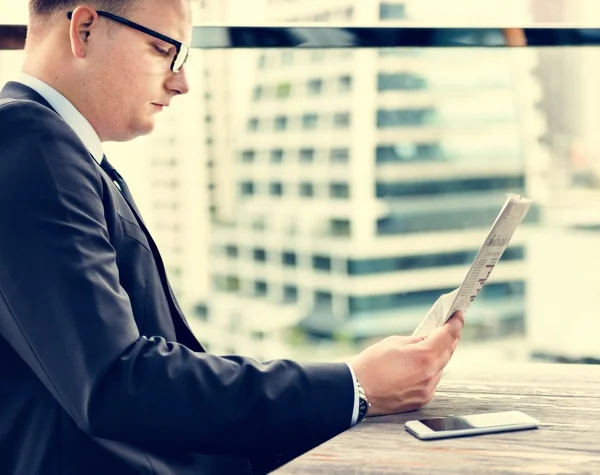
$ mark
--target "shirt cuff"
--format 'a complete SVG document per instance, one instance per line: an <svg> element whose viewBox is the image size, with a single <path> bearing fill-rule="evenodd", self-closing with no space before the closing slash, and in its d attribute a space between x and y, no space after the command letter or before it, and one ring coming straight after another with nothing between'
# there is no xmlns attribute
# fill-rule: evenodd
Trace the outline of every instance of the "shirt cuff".
<svg viewBox="0 0 600 475"><path fill-rule="evenodd" d="M351 366L347 363L346 363L349 369L352 376L353 385L354 389L354 400L352 416L350 425L353 426L357 423L359 407L359 399L358 388L356 382L356 377L354 372Z"/></svg>

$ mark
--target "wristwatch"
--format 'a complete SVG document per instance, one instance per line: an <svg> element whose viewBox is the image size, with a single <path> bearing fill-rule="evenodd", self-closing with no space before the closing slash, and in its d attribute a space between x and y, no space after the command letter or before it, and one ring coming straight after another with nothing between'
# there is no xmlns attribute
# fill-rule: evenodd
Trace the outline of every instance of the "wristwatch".
<svg viewBox="0 0 600 475"><path fill-rule="evenodd" d="M359 402L357 424L365 420L369 409L371 406L365 393L364 390L356 378L355 379L356 386L359 399Z"/></svg>

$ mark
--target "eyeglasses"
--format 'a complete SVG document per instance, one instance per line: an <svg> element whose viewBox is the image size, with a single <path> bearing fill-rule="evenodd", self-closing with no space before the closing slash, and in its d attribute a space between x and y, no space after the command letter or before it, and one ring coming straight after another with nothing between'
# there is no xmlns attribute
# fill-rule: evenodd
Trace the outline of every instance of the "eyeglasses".
<svg viewBox="0 0 600 475"><path fill-rule="evenodd" d="M164 35L146 27L119 16L103 11L97 11L98 16L103 16L156 38L159 39L176 47L176 53L170 68L173 73L177 74L185 64L189 56L189 51L190 49L188 45ZM67 12L67 18L71 21L73 12Z"/></svg>

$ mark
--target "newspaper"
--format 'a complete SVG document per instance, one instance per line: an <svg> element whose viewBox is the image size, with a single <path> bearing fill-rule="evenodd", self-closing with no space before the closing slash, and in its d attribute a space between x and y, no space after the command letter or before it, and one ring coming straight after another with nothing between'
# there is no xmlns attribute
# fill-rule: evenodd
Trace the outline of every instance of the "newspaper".
<svg viewBox="0 0 600 475"><path fill-rule="evenodd" d="M456 311L460 310L465 314L470 305L475 299L488 279L492 271L504 252L517 228L523 220L533 201L518 195L508 195L507 199L503 206L473 262L461 286L452 292L440 296L423 320L415 330L412 336L427 336L436 328L443 325Z"/></svg>

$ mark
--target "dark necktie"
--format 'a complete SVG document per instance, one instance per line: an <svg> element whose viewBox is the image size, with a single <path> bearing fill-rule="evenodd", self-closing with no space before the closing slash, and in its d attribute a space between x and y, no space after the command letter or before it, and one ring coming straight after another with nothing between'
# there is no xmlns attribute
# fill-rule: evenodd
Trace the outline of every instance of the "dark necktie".
<svg viewBox="0 0 600 475"><path fill-rule="evenodd" d="M143 221L140 213L136 205L131 192L126 182L116 169L115 169L104 155L101 164L101 168L105 171L112 181L117 185L121 192L123 196L126 200L137 216L140 221Z"/></svg>
<svg viewBox="0 0 600 475"><path fill-rule="evenodd" d="M108 175L112 181L116 183L126 199L130 202L133 202L133 198L129 188L126 183L124 179L118 172L110 163L104 155L101 163L101 167Z"/></svg>
<svg viewBox="0 0 600 475"><path fill-rule="evenodd" d="M123 196L137 218L142 229L146 234L150 247L155 258L160 277L165 289L171 308L173 316L179 315L179 318L173 318L176 333L179 341L187 342L190 347L196 351L204 351L195 339L191 330L177 302L172 289L168 281L164 264L159 251L146 226L136 205L130 190L124 179L110 163L104 155L100 166L114 183L118 186Z"/></svg>

